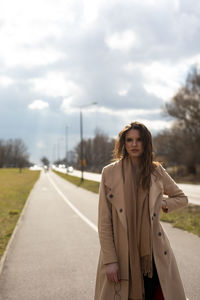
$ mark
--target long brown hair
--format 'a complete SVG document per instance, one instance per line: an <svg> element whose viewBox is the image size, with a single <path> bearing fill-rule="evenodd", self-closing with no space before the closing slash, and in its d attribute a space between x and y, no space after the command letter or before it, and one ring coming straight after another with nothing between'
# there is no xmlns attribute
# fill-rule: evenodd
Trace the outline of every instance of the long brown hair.
<svg viewBox="0 0 200 300"><path fill-rule="evenodd" d="M143 149L144 149L143 153L141 157L141 181L143 188L149 188L150 184L150 182L151 174L157 164L153 162L153 149L152 136L150 132L145 125L139 122L131 122L130 124L126 125L124 129L121 130L115 143L114 151L113 152L114 160L117 160L122 159L128 156L128 154L125 147L125 140L126 134L130 129L138 130L143 144Z"/></svg>

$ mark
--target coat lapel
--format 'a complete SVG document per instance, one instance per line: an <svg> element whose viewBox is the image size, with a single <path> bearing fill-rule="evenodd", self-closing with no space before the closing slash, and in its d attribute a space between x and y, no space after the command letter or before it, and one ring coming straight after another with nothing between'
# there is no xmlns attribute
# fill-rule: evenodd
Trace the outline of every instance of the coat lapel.
<svg viewBox="0 0 200 300"><path fill-rule="evenodd" d="M151 182L149 194L149 203L150 213L154 207L158 197L162 192L161 182L160 181L155 175L156 174L151 174Z"/></svg>
<svg viewBox="0 0 200 300"><path fill-rule="evenodd" d="M122 173L122 160L119 160L121 161L115 163L112 168L112 170L107 179L107 184L109 188L108 198L109 200L115 208L118 214L120 220L126 231L127 231L126 209L125 204L124 191L124 187ZM149 194L149 202L150 216L152 215L152 211L159 196L161 195L162 191L161 183L160 181L155 174L151 174L151 182Z"/></svg>
<svg viewBox="0 0 200 300"><path fill-rule="evenodd" d="M126 231L127 229L126 214L125 207L124 190L124 186L122 176L122 161L118 161L120 162L116 162L113 166L112 171L112 173L110 177L109 175L110 181L108 184L110 188L110 191L108 196L110 201L115 208L118 214L120 220ZM112 195L112 198L109 196Z"/></svg>

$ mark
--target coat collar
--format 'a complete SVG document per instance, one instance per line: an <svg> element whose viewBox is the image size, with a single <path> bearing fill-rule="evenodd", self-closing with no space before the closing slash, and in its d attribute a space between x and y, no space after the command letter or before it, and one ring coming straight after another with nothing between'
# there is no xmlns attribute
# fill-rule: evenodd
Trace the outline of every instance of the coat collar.
<svg viewBox="0 0 200 300"><path fill-rule="evenodd" d="M125 229L127 229L127 225L125 209L124 189L122 173L122 160L120 160L111 165L111 172L107 178L107 184L108 186L110 191L108 196L112 204L116 209L118 213L119 217L119 218ZM149 202L150 214L153 209L155 205L157 199L159 195L160 195L162 191L161 187L161 183L159 179L155 174L155 171L151 176L151 182L149 194ZM112 198L109 196L112 195Z"/></svg>
<svg viewBox="0 0 200 300"><path fill-rule="evenodd" d="M127 226L125 208L124 189L123 185L122 170L122 160L120 160L111 165L111 171L107 177L107 184L109 188L110 191L108 196L110 200L110 201L115 208L118 214L120 220L125 229L126 230L127 230ZM113 195L112 196L112 197L109 196Z"/></svg>
<svg viewBox="0 0 200 300"><path fill-rule="evenodd" d="M159 178L157 174L156 176L154 171L151 175L151 180L149 194L149 204L150 212L153 209L158 198L158 196L162 195L163 191L162 187L162 183L160 179L160 176Z"/></svg>

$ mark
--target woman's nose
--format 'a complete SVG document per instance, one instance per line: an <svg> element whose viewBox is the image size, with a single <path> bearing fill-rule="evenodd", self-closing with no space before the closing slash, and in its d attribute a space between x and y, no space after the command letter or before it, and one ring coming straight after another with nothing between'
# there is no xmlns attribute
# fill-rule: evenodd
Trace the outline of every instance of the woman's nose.
<svg viewBox="0 0 200 300"><path fill-rule="evenodd" d="M136 146L137 143L136 140L133 140L132 142L133 146Z"/></svg>

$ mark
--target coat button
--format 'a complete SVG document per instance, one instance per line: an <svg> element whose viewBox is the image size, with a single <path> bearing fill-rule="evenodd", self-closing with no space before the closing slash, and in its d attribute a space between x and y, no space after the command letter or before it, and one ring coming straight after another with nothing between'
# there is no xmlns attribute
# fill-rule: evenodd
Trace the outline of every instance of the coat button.
<svg viewBox="0 0 200 300"><path fill-rule="evenodd" d="M160 236L163 234L160 232L157 234Z"/></svg>
<svg viewBox="0 0 200 300"><path fill-rule="evenodd" d="M122 212L123 212L123 209L121 207L119 211Z"/></svg>
<svg viewBox="0 0 200 300"><path fill-rule="evenodd" d="M167 251L164 251L164 255L167 255Z"/></svg>
<svg viewBox="0 0 200 300"><path fill-rule="evenodd" d="M157 214L155 213L153 215L155 218Z"/></svg>
<svg viewBox="0 0 200 300"><path fill-rule="evenodd" d="M109 197L112 198L113 198L113 194L110 194Z"/></svg>

